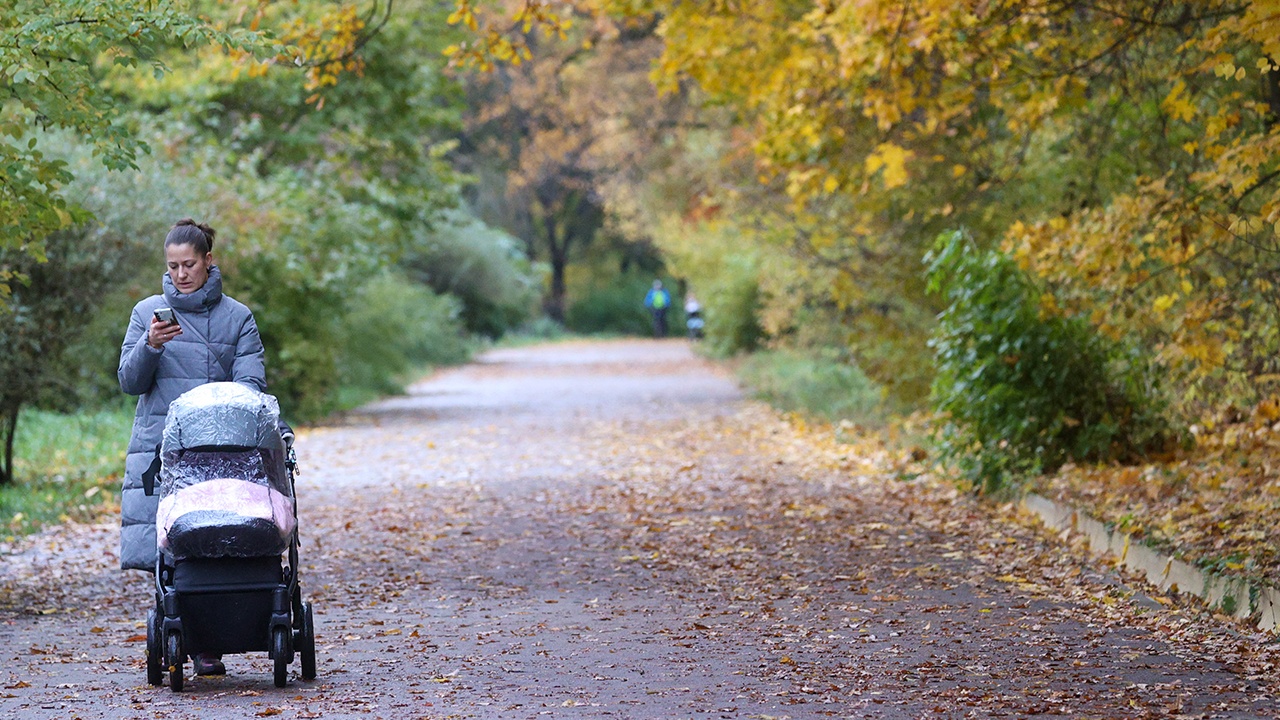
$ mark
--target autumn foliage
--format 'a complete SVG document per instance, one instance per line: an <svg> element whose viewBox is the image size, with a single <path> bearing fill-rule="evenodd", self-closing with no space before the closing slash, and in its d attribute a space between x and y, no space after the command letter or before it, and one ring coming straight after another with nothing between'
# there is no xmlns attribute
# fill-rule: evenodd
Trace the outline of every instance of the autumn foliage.
<svg viewBox="0 0 1280 720"><path fill-rule="evenodd" d="M1084 318L1107 338L1135 340L1180 381L1178 399L1189 410L1229 395L1250 402L1272 391L1277 380L1276 257L1280 199L1276 117L1280 102L1275 63L1280 3L750 2L652 3L647 9L662 13L667 50L656 75L665 84L688 78L717 102L729 102L742 113L763 180L777 180L798 219L837 206L849 213L808 241L816 260L839 250L887 250L914 257L935 226L964 225L978 236L999 238L1021 265L1043 278L1063 313ZM849 261L843 271L859 279L875 270Z"/></svg>
<svg viewBox="0 0 1280 720"><path fill-rule="evenodd" d="M954 372L924 347L939 330L935 316L955 299L926 291L921 260L937 235L961 228L1007 273L1026 272L1026 288L1036 288L1026 318L1071 331L1082 357L1104 369L1124 363L1161 384L1101 373L1086 391L1107 398L1099 415L1078 417L1066 404L1055 411L1059 441L1086 438L1093 451L1062 451L1046 467L1071 457L1114 457L1145 446L1145 430L1116 450L1121 425L1155 407L1171 427L1189 425L1227 405L1250 406L1280 392L1280 128L1280 2L1012 2L863 0L722 0L694 3L671 0L522 1L511 33L563 29L560 19L587 12L653 21L664 48L651 73L659 92L685 95L701 108L700 127L667 138L685 152L683 165L666 156L649 168L650 193L613 193L648 198L657 217L647 228L680 272L702 288L750 284L752 304L732 303L714 293L707 303L709 328L741 326L744 311L772 345L844 345L867 373L907 407L921 402L935 372ZM460 58L481 64L521 54L492 39L505 33L501 22L487 22ZM980 294L975 278L934 265L934 286ZM941 406L945 411L985 401L976 385ZM458 2L457 20L474 25L471 2ZM1051 422L1043 413L1022 423Z"/></svg>

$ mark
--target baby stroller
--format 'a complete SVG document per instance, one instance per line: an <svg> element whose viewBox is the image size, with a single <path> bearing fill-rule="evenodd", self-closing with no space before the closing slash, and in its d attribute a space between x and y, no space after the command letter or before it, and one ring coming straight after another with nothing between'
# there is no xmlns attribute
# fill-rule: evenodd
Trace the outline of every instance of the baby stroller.
<svg viewBox="0 0 1280 720"><path fill-rule="evenodd" d="M704 332L705 322L701 314L700 308L696 305L686 310L686 325L689 339L694 340L702 339Z"/></svg>
<svg viewBox="0 0 1280 720"><path fill-rule="evenodd" d="M308 681L316 677L315 635L311 603L303 602L298 577L299 557L294 477L297 464L291 447L282 440L277 401L271 396L230 382L205 384L183 394L170 405L163 434L160 469L155 607L149 612L147 632L147 682L160 686L166 669L172 691L182 691L184 661L200 653L242 653L266 650L274 661L275 686L286 686L288 668L296 651L300 655L302 677Z"/></svg>

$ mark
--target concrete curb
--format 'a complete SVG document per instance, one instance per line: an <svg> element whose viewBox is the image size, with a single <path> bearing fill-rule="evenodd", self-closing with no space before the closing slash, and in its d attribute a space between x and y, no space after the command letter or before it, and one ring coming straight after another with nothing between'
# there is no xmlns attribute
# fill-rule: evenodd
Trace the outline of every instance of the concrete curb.
<svg viewBox="0 0 1280 720"><path fill-rule="evenodd" d="M1080 511L1031 492L1022 498L1021 507L1039 518L1049 528L1055 531L1076 533L1084 536L1094 552L1114 555L1125 568L1145 576L1148 582L1164 591L1193 595L1202 599L1211 607L1230 616L1249 621L1260 629L1274 633L1280 632L1280 589L1204 570L1154 550L1128 534L1110 529L1103 523Z"/></svg>

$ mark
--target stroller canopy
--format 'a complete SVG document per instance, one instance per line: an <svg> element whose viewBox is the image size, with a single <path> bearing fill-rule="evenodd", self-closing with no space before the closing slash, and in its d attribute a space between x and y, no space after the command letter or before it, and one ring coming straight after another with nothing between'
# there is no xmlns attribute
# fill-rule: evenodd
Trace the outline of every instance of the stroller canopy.
<svg viewBox="0 0 1280 720"><path fill-rule="evenodd" d="M285 451L278 424L279 408L275 398L234 382L204 384L183 394L170 405L161 445L160 503L157 514L157 540L159 548L178 560L191 557L256 557L279 553L285 548L296 525L292 503L293 490L285 464Z"/></svg>
<svg viewBox="0 0 1280 720"><path fill-rule="evenodd" d="M274 449L282 443L278 427L279 407L276 398L233 382L218 382L199 386L178 397L170 406L163 435L162 450L165 454L182 450L217 446L230 447Z"/></svg>

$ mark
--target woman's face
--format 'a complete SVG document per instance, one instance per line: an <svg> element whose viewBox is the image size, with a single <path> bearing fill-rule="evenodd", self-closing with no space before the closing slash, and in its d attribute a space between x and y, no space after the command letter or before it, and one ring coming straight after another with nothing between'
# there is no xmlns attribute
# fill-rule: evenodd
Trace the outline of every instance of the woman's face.
<svg viewBox="0 0 1280 720"><path fill-rule="evenodd" d="M203 287L209 276L209 269L213 263L212 253L199 254L195 246L190 244L178 244L165 247L165 255L169 275L178 291L183 294L189 294Z"/></svg>

